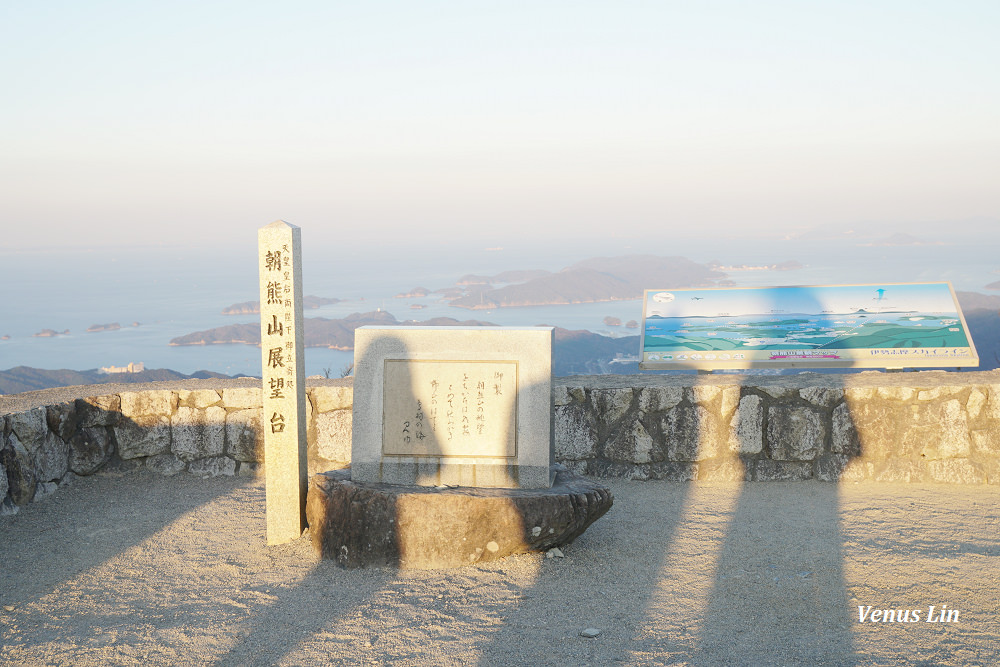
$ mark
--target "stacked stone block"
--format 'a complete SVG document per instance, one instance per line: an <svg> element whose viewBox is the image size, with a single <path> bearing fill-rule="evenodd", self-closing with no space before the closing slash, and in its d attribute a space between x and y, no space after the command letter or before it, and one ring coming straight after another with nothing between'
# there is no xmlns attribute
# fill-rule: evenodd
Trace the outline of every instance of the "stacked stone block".
<svg viewBox="0 0 1000 667"><path fill-rule="evenodd" d="M203 477L254 474L263 468L263 440L261 428L261 390L257 388L225 388L218 390L149 390L90 397L31 409L2 417L2 445L0 449L0 512L9 513L30 502L40 499L78 476L86 476L108 469L147 469L168 476L185 472ZM309 474L350 465L352 387L311 387L307 393Z"/></svg>
<svg viewBox="0 0 1000 667"><path fill-rule="evenodd" d="M1000 372L959 374L922 373L901 379L881 374L850 386L847 380L806 381L796 376L768 379L683 377L660 381L647 377L599 376L553 379L556 460L579 474L634 479L763 481L794 480L1000 484ZM6 513L44 497L75 478L107 470L145 468L164 475L255 475L264 468L260 388L221 386L217 389L157 389L96 396L22 410L0 417L0 512ZM309 475L350 465L353 391L349 385L308 387L306 407Z"/></svg>
<svg viewBox="0 0 1000 667"><path fill-rule="evenodd" d="M683 386L602 387L590 377L588 385L554 387L556 458L578 473L634 479L775 481L790 480L969 483L1000 483L1000 384L940 386L924 389L901 386L861 387L796 387L794 377L771 383L712 384Z"/></svg>

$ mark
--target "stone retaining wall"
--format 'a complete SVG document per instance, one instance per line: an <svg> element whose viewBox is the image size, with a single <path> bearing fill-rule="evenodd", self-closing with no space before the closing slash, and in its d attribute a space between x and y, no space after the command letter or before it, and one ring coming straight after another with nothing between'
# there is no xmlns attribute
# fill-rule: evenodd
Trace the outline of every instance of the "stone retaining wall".
<svg viewBox="0 0 1000 667"><path fill-rule="evenodd" d="M577 473L635 479L772 481L790 480L971 483L1000 484L1000 377L995 372L950 374L932 373L784 376L768 378L701 376L667 384L647 381L623 383L621 379L575 381L569 378L554 390L557 458Z"/></svg>
<svg viewBox="0 0 1000 667"><path fill-rule="evenodd" d="M702 480L856 480L1000 484L1000 371L976 373L864 373L855 375L737 376L729 375L597 376L554 378L556 459L578 473L639 479ZM0 511L7 513L51 493L76 477L108 469L145 467L167 476L184 472L202 476L256 474L262 461L261 389L219 381L214 389L157 388L101 394L102 386L72 388L79 397L27 407L33 395L21 395L2 418L2 446L0 450ZM349 465L353 387L344 381L307 388L309 474ZM34 392L43 400L47 392Z"/></svg>

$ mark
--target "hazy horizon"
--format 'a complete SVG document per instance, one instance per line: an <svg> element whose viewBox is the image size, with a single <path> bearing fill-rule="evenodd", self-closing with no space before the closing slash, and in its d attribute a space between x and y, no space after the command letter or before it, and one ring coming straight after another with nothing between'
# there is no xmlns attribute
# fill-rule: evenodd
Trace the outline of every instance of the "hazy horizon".
<svg viewBox="0 0 1000 667"><path fill-rule="evenodd" d="M241 240L278 217L302 227L316 243L448 243L457 238L486 247L567 238L617 246L708 235L781 238L816 226L900 231L957 225L986 233L1000 224L1000 124L1000 81L993 70L1000 59L1000 5L982 0L955 4L856 1L824 5L775 2L651 3L629 0L612 5L549 0L530 3L373 2L347 6L312 1L237 6L215 2L156 5L100 0L87 3L9 3L0 9L0 82L6 94L0 117L7 131L0 156L4 195L0 204L6 249L216 245Z"/></svg>

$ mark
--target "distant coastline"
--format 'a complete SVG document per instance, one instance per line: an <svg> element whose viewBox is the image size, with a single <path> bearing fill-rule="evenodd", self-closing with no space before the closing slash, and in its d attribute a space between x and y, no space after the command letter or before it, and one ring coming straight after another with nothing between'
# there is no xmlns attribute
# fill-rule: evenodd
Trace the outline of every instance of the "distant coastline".
<svg viewBox="0 0 1000 667"><path fill-rule="evenodd" d="M799 270L805 267L803 264L795 260L791 260L775 264L763 265L750 265L746 264L732 265L724 265L715 261L708 263L709 268L717 271L726 272L757 271L780 271Z"/></svg>
<svg viewBox="0 0 1000 667"><path fill-rule="evenodd" d="M304 346L308 348L320 347L345 351L352 350L354 343L354 332L358 327L375 325L388 326L400 324L430 326L498 326L494 323L475 320L466 320L462 321L452 318L439 317L420 322L414 320L400 321L384 310L365 313L354 313L341 319L309 318L304 319ZM169 345L173 346L242 344L260 346L260 323L241 323L195 332L171 339Z"/></svg>
<svg viewBox="0 0 1000 667"><path fill-rule="evenodd" d="M446 297L450 306L474 310L488 310L511 307L546 306L609 302L638 299L646 288L663 286L680 287L711 287L726 278L726 274L682 257L663 257L651 255L627 255L615 257L595 257L578 262L555 273L539 270L505 272L492 276L469 274L458 280L457 287L464 288L458 296L454 291ZM492 285L506 283L499 287Z"/></svg>
<svg viewBox="0 0 1000 667"><path fill-rule="evenodd" d="M52 370L21 366L0 371L0 394L12 394L66 386L117 383L124 383L128 384L189 379L224 379L248 376L244 375L231 376L210 371L198 371L192 374L184 374L168 369L145 369L135 372L120 372L108 373L98 369L94 369L79 371L66 369ZM139 365L132 364L133 369Z"/></svg>
<svg viewBox="0 0 1000 667"><path fill-rule="evenodd" d="M221 312L225 315L239 315L260 314L260 301L248 301L231 305L225 308ZM303 309L317 309L324 305L339 303L342 299L321 297L312 295L303 296Z"/></svg>

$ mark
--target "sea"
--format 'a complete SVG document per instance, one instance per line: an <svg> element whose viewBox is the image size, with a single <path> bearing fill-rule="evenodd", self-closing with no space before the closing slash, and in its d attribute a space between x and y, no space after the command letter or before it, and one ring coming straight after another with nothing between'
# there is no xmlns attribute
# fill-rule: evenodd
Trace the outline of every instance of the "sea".
<svg viewBox="0 0 1000 667"><path fill-rule="evenodd" d="M509 326L551 325L614 336L637 335L639 330L605 325L605 317L642 321L642 299L569 305L470 310L450 306L438 296L398 298L418 286L433 290L451 287L465 274L492 275L509 270L534 269L559 270L590 257L641 254L685 257L696 262L759 266L797 260L803 267L792 270L743 270L726 272L737 286L812 285L890 282L950 282L956 290L1000 294L985 287L1000 280L1000 234L975 234L917 245L870 245L857 238L766 238L713 236L684 238L666 233L663 238L571 239L550 243L521 239L500 245L390 242L366 245L332 241L310 244L303 230L303 294L342 299L338 303L304 311L306 317L336 318L383 309L401 320L446 317L481 320ZM223 315L226 306L258 299L256 230L250 229L244 241L223 246L165 245L63 249L0 249L0 273L5 288L0 326L0 370L15 367L85 370L142 362L146 369L166 368L188 374L201 370L260 376L260 348L239 344L173 346L168 343L177 336L227 325L258 321L255 315ZM305 356L306 374L340 377L353 360L353 352L307 347ZM120 329L88 332L91 326L119 323ZM45 329L59 335L39 336ZM650 290L675 286L649 285Z"/></svg>

